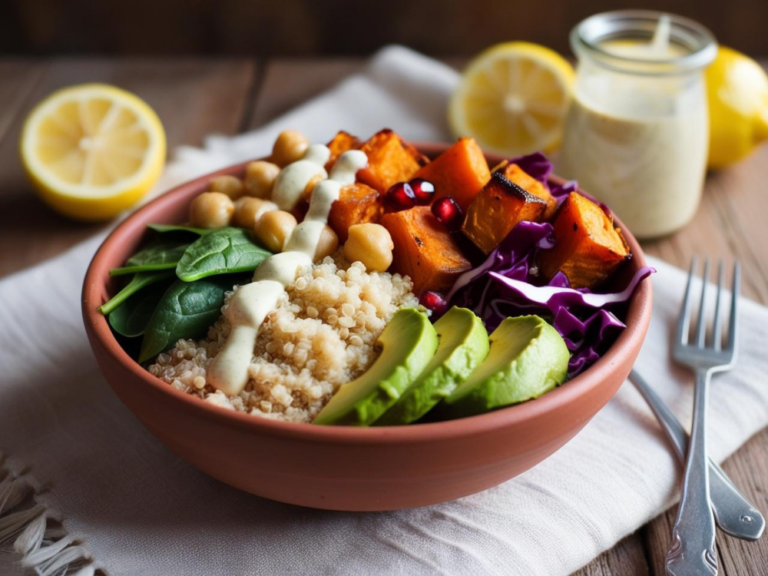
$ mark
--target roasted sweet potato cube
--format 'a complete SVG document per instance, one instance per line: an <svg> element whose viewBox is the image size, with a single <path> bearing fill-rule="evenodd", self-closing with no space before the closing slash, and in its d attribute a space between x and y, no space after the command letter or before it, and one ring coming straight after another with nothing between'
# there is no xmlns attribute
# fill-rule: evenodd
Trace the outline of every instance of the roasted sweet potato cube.
<svg viewBox="0 0 768 576"><path fill-rule="evenodd" d="M546 186L531 176L516 164L510 164L509 161L504 161L493 169L493 171L502 173L508 180L519 186L528 192L542 199L547 202L548 207L543 216L543 220L549 220L555 213L557 206L557 202Z"/></svg>
<svg viewBox="0 0 768 576"><path fill-rule="evenodd" d="M564 271L573 288L592 288L609 278L629 255L629 248L620 230L614 227L612 219L601 207L583 196L574 192L569 195L558 210L553 221L556 244L554 248L541 252L539 258L539 267L545 278L550 278L560 271Z"/></svg>
<svg viewBox="0 0 768 576"><path fill-rule="evenodd" d="M414 285L413 292L419 295L423 290L448 291L460 275L472 268L472 264L464 255L453 237L431 212L428 206L419 206L412 209L385 214L381 219L381 224L385 226L392 236L394 247L392 270L410 277Z"/></svg>
<svg viewBox="0 0 768 576"><path fill-rule="evenodd" d="M544 200L528 192L515 183L511 182L500 172L494 172L488 182L470 205L461 230L483 253L488 254L496 248L519 221L541 221L548 207Z"/></svg>
<svg viewBox="0 0 768 576"><path fill-rule="evenodd" d="M356 137L344 131L339 131L327 145L331 153L330 157L325 166L326 170L329 172L340 155L349 150L356 149L361 145L361 141Z"/></svg>
<svg viewBox="0 0 768 576"><path fill-rule="evenodd" d="M339 198L332 204L328 220L329 225L337 234L342 245L347 241L349 227L355 224L378 222L383 212L383 206L379 199L380 195L376 190L362 183L356 183L342 187Z"/></svg>
<svg viewBox="0 0 768 576"><path fill-rule="evenodd" d="M462 138L418 172L416 176L431 182L435 187L435 198L450 196L466 211L471 203L488 181L490 177L490 171L482 151L473 138Z"/></svg>
<svg viewBox="0 0 768 576"><path fill-rule="evenodd" d="M418 152L415 147L406 142L392 130L386 129L377 133L362 145L361 149L368 156L368 166L358 171L357 177L359 181L364 183L383 194L395 183L408 181L413 178L416 173L428 160Z"/></svg>

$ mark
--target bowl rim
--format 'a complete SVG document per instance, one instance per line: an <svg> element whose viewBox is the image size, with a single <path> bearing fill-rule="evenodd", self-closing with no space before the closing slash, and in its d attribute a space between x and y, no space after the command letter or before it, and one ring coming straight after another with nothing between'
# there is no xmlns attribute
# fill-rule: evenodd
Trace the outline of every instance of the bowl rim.
<svg viewBox="0 0 768 576"><path fill-rule="evenodd" d="M178 402L178 409L195 412L201 417L245 431L281 438L298 438L304 441L321 443L329 441L338 443L362 445L423 443L473 435L529 422L600 387L626 355L636 346L642 345L650 321L652 298L652 284L648 278L641 282L629 302L626 320L627 327L598 361L573 379L534 400L478 415L439 422L381 427L314 426L309 423L295 423L254 416L218 406L178 390L152 374L131 358L120 345L111 331L106 317L97 311L110 266L108 259L112 247L133 239L146 232L146 223L152 221L152 217L218 175L242 173L249 160L201 176L174 187L140 208L115 227L98 248L88 267L82 289L82 311L84 323L91 337L96 339L106 353L143 385ZM639 243L616 217L633 254L632 261L639 267L647 264ZM449 144L430 142L413 142L425 154L436 154L448 148ZM485 154L491 165L503 158L496 154ZM554 175L549 178L552 182L562 184L565 180Z"/></svg>

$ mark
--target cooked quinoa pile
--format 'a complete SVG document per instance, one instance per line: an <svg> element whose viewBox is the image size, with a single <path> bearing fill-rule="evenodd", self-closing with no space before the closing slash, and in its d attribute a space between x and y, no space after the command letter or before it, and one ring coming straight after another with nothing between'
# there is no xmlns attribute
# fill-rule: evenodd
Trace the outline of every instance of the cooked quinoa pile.
<svg viewBox="0 0 768 576"><path fill-rule="evenodd" d="M328 257L299 276L261 327L249 371L250 379L244 391L235 397L229 397L206 383L206 368L221 348L230 331L229 323L223 315L211 328L205 341L180 340L173 349L159 355L149 371L178 389L224 407L258 416L294 422L309 422L329 400L336 389L366 371L378 355L375 341L399 308L418 305L410 279L398 274L367 272L361 262L350 264L337 254L334 258Z"/></svg>

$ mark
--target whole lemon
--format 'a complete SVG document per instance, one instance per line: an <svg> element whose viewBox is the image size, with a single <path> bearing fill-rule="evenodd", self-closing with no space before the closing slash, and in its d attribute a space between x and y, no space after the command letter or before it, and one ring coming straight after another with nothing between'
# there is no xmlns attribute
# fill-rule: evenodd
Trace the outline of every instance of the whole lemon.
<svg viewBox="0 0 768 576"><path fill-rule="evenodd" d="M745 158L762 142L768 139L768 76L756 62L745 55L733 49L721 46L714 62L706 71L706 78L710 123L710 143L708 164L710 168L716 169L731 165Z"/></svg>

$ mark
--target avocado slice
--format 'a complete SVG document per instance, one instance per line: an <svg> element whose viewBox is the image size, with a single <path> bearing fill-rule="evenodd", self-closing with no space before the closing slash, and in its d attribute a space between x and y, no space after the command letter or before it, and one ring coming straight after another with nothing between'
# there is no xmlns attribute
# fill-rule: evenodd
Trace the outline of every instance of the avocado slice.
<svg viewBox="0 0 768 576"><path fill-rule="evenodd" d="M489 347L488 334L481 320L472 311L465 308L453 307L434 324L439 340L437 352L422 373L405 391L389 410L375 422L375 426L386 425L405 425L420 419L440 401L454 391L488 355Z"/></svg>
<svg viewBox="0 0 768 576"><path fill-rule="evenodd" d="M464 417L483 413L538 397L551 390L565 381L569 359L569 352L563 339L554 328L538 316L524 316L505 319L490 336L490 351L484 362L458 387L442 403L441 412L448 417Z"/></svg>
<svg viewBox="0 0 768 576"><path fill-rule="evenodd" d="M322 425L337 424L360 426L369 426L394 404L403 392L422 372L434 355L438 344L437 333L426 315L413 308L404 308L397 311L377 340L377 345L382 347L382 352L367 371L356 379L341 386L329 402L314 419L313 423Z"/></svg>

